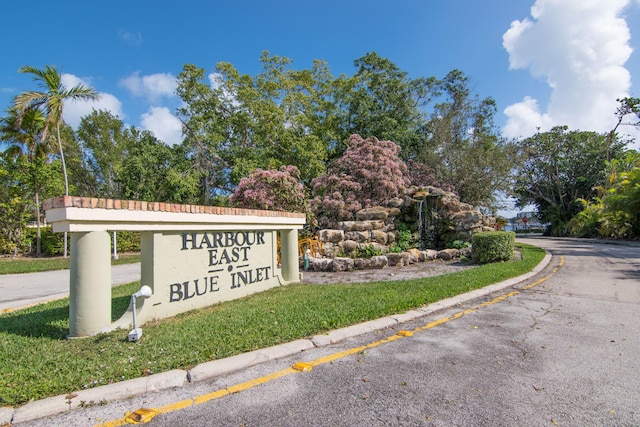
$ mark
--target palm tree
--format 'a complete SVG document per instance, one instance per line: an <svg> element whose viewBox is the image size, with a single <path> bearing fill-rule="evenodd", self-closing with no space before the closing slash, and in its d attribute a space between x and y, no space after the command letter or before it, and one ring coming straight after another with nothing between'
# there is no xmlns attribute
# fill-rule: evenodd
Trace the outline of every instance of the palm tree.
<svg viewBox="0 0 640 427"><path fill-rule="evenodd" d="M19 94L14 99L14 106L23 114L30 110L37 109L42 111L46 118L41 140L45 142L50 127L55 127L59 152L61 160L65 187L65 195L69 195L68 178L60 134L60 126L63 120L64 102L68 100L79 101L99 100L99 95L93 88L78 84L69 89L65 88L62 84L60 74L54 66L46 65L43 70L32 66L25 66L19 69L19 73L28 73L33 74L33 78L44 91L30 91ZM67 240L65 231L64 236L64 257L67 257Z"/></svg>
<svg viewBox="0 0 640 427"><path fill-rule="evenodd" d="M33 78L44 91L32 91L21 93L14 98L14 106L23 113L32 109L38 109L42 111L46 118L41 140L45 141L50 127L55 127L59 152L62 163L65 187L65 195L69 195L68 180L60 133L60 126L63 120L64 101L71 100L90 101L99 99L99 95L93 88L78 84L69 89L65 88L61 82L61 75L54 66L46 65L44 69L29 66L25 66L19 69L19 73L28 73L33 74Z"/></svg>

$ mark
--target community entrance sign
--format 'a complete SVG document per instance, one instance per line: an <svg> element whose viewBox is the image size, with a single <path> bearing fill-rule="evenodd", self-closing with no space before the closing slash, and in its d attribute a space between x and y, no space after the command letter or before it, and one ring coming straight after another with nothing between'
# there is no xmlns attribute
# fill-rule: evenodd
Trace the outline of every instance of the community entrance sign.
<svg viewBox="0 0 640 427"><path fill-rule="evenodd" d="M111 323L111 280L109 231L141 231L141 285L152 288L152 295L147 299L137 299L136 316L138 324L241 297L277 286L299 281L297 232L305 223L304 214L295 213L101 199L65 196L48 200L44 204L48 221L56 232L71 232L70 321L70 337L89 336L116 328L127 328L131 325L133 304L118 321Z"/></svg>

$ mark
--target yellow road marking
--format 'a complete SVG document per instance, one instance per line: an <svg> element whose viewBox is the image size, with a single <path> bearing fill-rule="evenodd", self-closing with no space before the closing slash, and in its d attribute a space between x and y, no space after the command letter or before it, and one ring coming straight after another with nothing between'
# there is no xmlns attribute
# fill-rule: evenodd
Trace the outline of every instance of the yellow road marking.
<svg viewBox="0 0 640 427"><path fill-rule="evenodd" d="M378 346L411 336L416 332L427 330L477 311L481 308L486 307L505 300L521 293L518 291L512 291L447 317L441 318L415 329L409 334L395 334L384 339L321 357L312 361L303 363L311 368L353 355ZM291 367L264 376L209 393L158 408L151 408L159 413L168 413L217 399L232 393L237 393L288 375L306 371ZM120 427L128 424L126 417L96 425L95 427ZM553 275L547 275L532 283L521 288L524 290L530 289L548 280ZM554 274L564 265L564 257L560 256L559 264L553 270Z"/></svg>

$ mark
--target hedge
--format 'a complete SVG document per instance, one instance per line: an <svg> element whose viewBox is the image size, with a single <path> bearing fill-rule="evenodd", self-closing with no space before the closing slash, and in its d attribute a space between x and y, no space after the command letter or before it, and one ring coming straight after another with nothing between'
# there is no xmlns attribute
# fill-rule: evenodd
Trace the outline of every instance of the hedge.
<svg viewBox="0 0 640 427"><path fill-rule="evenodd" d="M483 232L472 235L472 259L474 263L483 264L495 262L508 261L513 258L515 243L515 232L510 232L497 231L495 232Z"/></svg>

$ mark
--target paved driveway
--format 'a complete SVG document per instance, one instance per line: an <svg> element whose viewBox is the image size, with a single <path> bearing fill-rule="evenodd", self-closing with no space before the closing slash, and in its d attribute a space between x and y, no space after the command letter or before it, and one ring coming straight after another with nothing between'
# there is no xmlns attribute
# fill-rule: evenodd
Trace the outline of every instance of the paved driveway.
<svg viewBox="0 0 640 427"><path fill-rule="evenodd" d="M17 308L41 302L65 297L69 295L69 270L58 270L53 271L23 274L0 275L0 311ZM112 266L112 284L117 285L140 280L140 263Z"/></svg>

